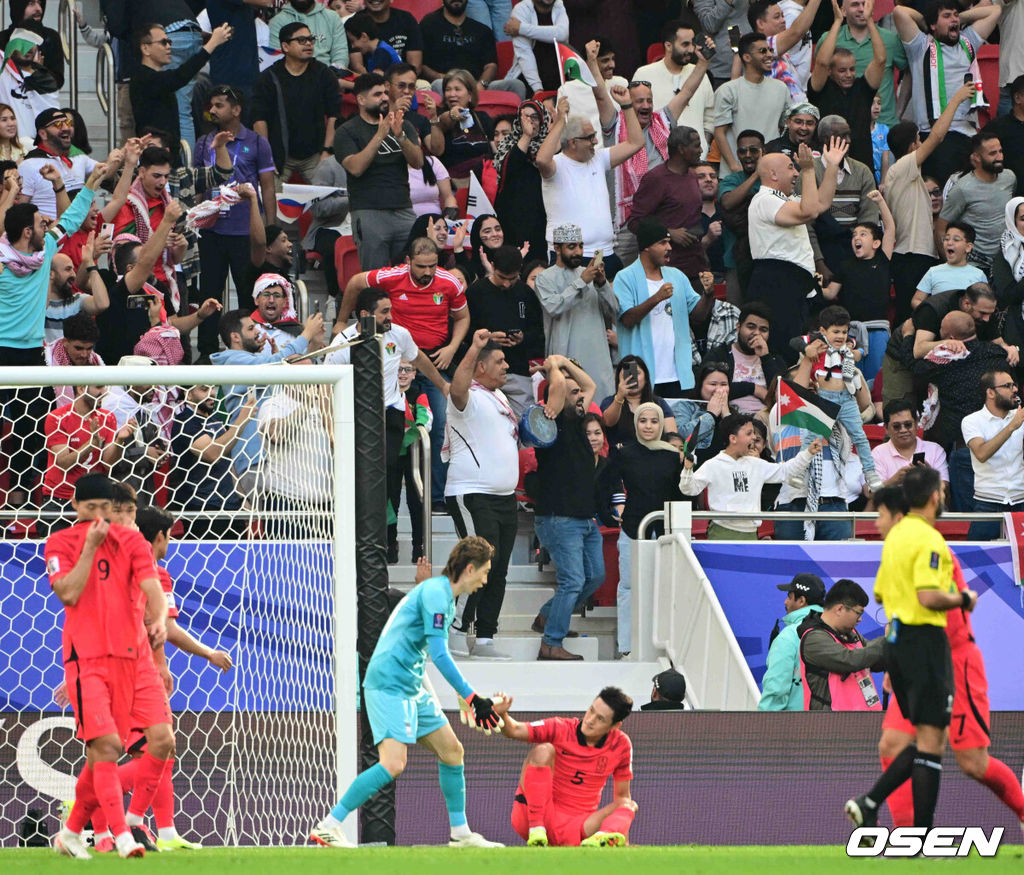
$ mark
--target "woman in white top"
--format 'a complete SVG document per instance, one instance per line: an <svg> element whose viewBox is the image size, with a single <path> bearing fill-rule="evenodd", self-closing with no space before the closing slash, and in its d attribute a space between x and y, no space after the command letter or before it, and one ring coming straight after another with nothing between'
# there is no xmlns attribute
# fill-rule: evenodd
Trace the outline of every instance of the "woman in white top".
<svg viewBox="0 0 1024 875"><path fill-rule="evenodd" d="M20 164L27 152L33 148L32 139L19 136L18 123L14 110L7 104L0 103L0 160L8 160Z"/></svg>

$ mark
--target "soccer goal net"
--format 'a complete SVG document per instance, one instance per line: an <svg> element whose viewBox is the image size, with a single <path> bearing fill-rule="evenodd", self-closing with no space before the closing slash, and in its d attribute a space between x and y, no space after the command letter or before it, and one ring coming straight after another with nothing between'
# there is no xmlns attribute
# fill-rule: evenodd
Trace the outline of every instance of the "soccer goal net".
<svg viewBox="0 0 1024 875"><path fill-rule="evenodd" d="M164 564L172 580L177 624L200 644L166 645L177 749L174 773L177 830L185 838L211 845L287 845L305 842L312 823L326 811L355 774L357 681L354 555L352 380L350 366L310 366L84 367L0 369L2 530L0 557L0 846L14 845L27 818L38 816L50 835L57 829L60 804L74 796L75 777L85 760L70 707L61 707L63 607L50 589L42 556L47 534L76 521L71 502L78 477L91 472L107 473L115 482L115 512L124 512L133 494L138 505L158 505L176 519Z"/></svg>

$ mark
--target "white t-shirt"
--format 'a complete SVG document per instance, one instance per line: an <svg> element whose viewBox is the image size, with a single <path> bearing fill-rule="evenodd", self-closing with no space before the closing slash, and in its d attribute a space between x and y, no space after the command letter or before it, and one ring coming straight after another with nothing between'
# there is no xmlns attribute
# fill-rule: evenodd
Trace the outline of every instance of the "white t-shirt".
<svg viewBox="0 0 1024 875"><path fill-rule="evenodd" d="M508 495L514 492L519 482L518 432L517 419L506 397L500 389L492 391L475 384L470 390L465 410L459 410L452 399L448 398L445 447L442 451L442 458L448 457L449 466L445 490L446 497L478 493L497 495Z"/></svg>
<svg viewBox="0 0 1024 875"><path fill-rule="evenodd" d="M678 125L691 127L697 131L701 139L703 157L707 156L709 144L709 133L713 135L714 122L715 94L709 79L705 77L676 120ZM679 74L673 74L662 59L637 68L632 77L633 81L650 81L652 90L653 104L655 108L664 108L687 80L694 69L694 65L684 65Z"/></svg>
<svg viewBox="0 0 1024 875"><path fill-rule="evenodd" d="M405 327L392 324L392 328L382 334L382 366L385 406L405 411L405 397L398 384L398 370L401 360L413 361L417 358L419 350L410 333ZM324 359L324 364L349 364L351 360L351 348L347 348L328 354Z"/></svg>
<svg viewBox="0 0 1024 875"><path fill-rule="evenodd" d="M323 418L316 403L309 403L303 412L297 412L300 403L288 387L281 387L260 406L257 419L260 433L263 437L264 460L262 467L262 481L266 490L293 500L315 503L325 503L332 500L332 473L331 466L333 454ZM284 419L294 413L295 416L282 425L274 440L269 437L268 426L275 420ZM294 391L304 392L316 390L320 387L297 386Z"/></svg>
<svg viewBox="0 0 1024 875"><path fill-rule="evenodd" d="M675 338L672 316L669 308L672 298L658 303L648 314L653 341L655 362L653 372L657 374L659 383L669 383L679 380L674 357ZM647 278L648 298L653 297L664 284L664 280Z"/></svg>
<svg viewBox="0 0 1024 875"><path fill-rule="evenodd" d="M1004 504L1014 504L1024 501L1024 428L1018 428L987 461L981 462L971 452L971 462L974 473L974 498ZM986 442L1002 431L1013 417L1014 411L1009 411L1003 419L993 415L985 406L961 420L961 429L965 443L969 444L976 437Z"/></svg>
<svg viewBox="0 0 1024 875"><path fill-rule="evenodd" d="M812 52L812 40L809 30L800 41L788 51L790 66L802 88L805 90L811 74ZM781 0L779 6L783 12L787 27L790 27L804 10L804 5L794 0Z"/></svg>
<svg viewBox="0 0 1024 875"><path fill-rule="evenodd" d="M597 248L609 253L613 250L614 234L606 173L611 169L608 149L598 149L590 162L582 163L561 154L555 156L556 173L550 178L542 179L542 194L547 217L546 238L550 247L554 228L571 222L581 227L584 244L584 257L591 258ZM596 132L600 140L600 129Z"/></svg>
<svg viewBox="0 0 1024 875"><path fill-rule="evenodd" d="M36 206L43 215L53 218L57 218L56 196L51 183L40 175L39 171L44 163L52 164L60 170L70 199L74 198L75 193L82 188L97 162L88 155L81 154L71 157L71 168L58 159L35 157L25 159L18 167L23 180L22 195L29 198L30 202Z"/></svg>
<svg viewBox="0 0 1024 875"><path fill-rule="evenodd" d="M763 186L753 195L748 214L749 241L752 259L773 259L791 262L814 274L814 257L806 225L786 227L775 224L775 218L780 209L790 201L798 202L799 198L795 196L788 197L776 190Z"/></svg>

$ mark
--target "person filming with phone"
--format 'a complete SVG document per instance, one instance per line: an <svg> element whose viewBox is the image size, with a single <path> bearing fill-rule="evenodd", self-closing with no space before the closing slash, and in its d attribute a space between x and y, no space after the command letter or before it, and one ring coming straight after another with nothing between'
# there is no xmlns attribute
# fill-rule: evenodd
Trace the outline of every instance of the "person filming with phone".
<svg viewBox="0 0 1024 875"><path fill-rule="evenodd" d="M608 326L614 324L618 303L604 269L604 253L599 249L590 260L583 255L584 245L582 229L576 224L568 223L556 227L553 232L553 243L557 262L537 276L535 286L536 295L544 311L544 328L548 355L558 355L577 360L596 385L596 398L614 393L613 370L607 332Z"/></svg>
<svg viewBox="0 0 1024 875"><path fill-rule="evenodd" d="M945 486L944 494L949 495L949 473L946 453L939 444L920 438L917 433L919 419L916 407L912 401L906 398L890 400L883 409L884 426L889 440L873 448L872 453L878 474L882 478L884 486L900 486L907 473L914 466L923 465L937 469Z"/></svg>

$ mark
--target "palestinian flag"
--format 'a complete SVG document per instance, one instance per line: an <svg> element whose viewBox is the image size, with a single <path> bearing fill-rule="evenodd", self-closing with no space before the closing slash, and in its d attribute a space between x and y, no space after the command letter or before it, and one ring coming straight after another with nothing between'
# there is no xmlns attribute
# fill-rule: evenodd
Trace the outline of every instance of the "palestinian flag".
<svg viewBox="0 0 1024 875"><path fill-rule="evenodd" d="M555 44L559 62L559 71L562 84L571 80L578 80L591 87L596 87L597 84L585 59L567 45L557 43Z"/></svg>
<svg viewBox="0 0 1024 875"><path fill-rule="evenodd" d="M840 411L840 406L821 397L812 392L784 379L780 379L780 384L777 402L779 423L803 429L814 433L827 440L831 433Z"/></svg>
<svg viewBox="0 0 1024 875"><path fill-rule="evenodd" d="M15 28L13 31L5 48L4 61L6 64L11 58L13 53L16 51L23 57L27 57L34 49L42 44L44 38L27 29Z"/></svg>

